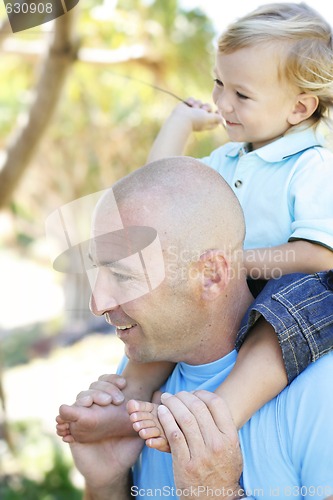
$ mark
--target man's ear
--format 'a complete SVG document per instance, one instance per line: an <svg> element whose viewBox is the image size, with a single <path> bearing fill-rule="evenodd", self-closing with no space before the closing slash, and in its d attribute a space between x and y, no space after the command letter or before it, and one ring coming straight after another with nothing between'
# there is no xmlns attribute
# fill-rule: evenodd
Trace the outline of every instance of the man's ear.
<svg viewBox="0 0 333 500"><path fill-rule="evenodd" d="M204 300L214 300L224 291L228 284L230 279L230 265L224 253L219 250L208 250L200 256L200 266L201 288L201 295Z"/></svg>
<svg viewBox="0 0 333 500"><path fill-rule="evenodd" d="M306 120L311 117L317 108L319 103L319 100L317 96L310 94L300 93L296 98L296 102L288 118L288 122L292 125L296 125Z"/></svg>

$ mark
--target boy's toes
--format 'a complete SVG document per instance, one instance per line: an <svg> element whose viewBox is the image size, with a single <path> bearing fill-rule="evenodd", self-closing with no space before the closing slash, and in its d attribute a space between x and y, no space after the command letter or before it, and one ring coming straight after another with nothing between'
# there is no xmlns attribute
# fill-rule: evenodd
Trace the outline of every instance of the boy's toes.
<svg viewBox="0 0 333 500"><path fill-rule="evenodd" d="M135 424L133 426L134 430L137 430L139 434L140 437L145 440L152 438L157 438L161 436L161 432L159 428L153 425L155 424L152 421L153 426L148 428L146 427L139 430L134 428Z"/></svg>
<svg viewBox="0 0 333 500"><path fill-rule="evenodd" d="M70 433L69 426L69 424L67 423L63 424L57 424L56 427L56 431L58 436L64 436Z"/></svg>
<svg viewBox="0 0 333 500"><path fill-rule="evenodd" d="M171 451L170 447L166 438L162 437L159 437L155 438L150 438L146 440L146 445L151 448L158 450L158 451L170 453Z"/></svg>
<svg viewBox="0 0 333 500"><path fill-rule="evenodd" d="M150 427L149 422L152 422L154 426L155 425L156 425L152 420L152 414L149 412L142 412L138 411L130 414L129 416L132 423L138 422L142 422L142 427L146 426ZM146 423L147 421L147 425Z"/></svg>
<svg viewBox="0 0 333 500"><path fill-rule="evenodd" d="M148 412L150 413L153 409L154 405L152 403L148 402L141 401L135 400L129 400L127 404L127 410L129 414L131 414L135 412Z"/></svg>
<svg viewBox="0 0 333 500"><path fill-rule="evenodd" d="M129 400L126 405L127 412L128 412L130 416L134 413L138 411L139 411L140 406L138 401L131 399L133 400Z"/></svg>
<svg viewBox="0 0 333 500"><path fill-rule="evenodd" d="M78 416L78 408L74 406L71 406L64 404L60 406L59 411L59 415L56 420L57 420L58 423L67 422L73 422L77 420ZM60 419L63 422L59 422Z"/></svg>
<svg viewBox="0 0 333 500"><path fill-rule="evenodd" d="M62 441L66 443L70 444L75 442L75 440L72 435L68 434L68 435L62 437Z"/></svg>

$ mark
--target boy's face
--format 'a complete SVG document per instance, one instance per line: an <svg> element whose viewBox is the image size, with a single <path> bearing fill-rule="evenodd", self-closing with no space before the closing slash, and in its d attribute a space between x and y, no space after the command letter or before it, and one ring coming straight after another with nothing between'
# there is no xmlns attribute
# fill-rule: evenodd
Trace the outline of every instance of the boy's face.
<svg viewBox="0 0 333 500"><path fill-rule="evenodd" d="M231 141L236 142L251 142L254 150L273 141L281 136L293 125L288 122L296 105L299 89L294 88L278 75L278 69L281 58L281 52L270 47L261 46L242 48L230 54L217 53L215 69L216 79L213 94L213 98L219 112L225 121L227 132Z"/></svg>

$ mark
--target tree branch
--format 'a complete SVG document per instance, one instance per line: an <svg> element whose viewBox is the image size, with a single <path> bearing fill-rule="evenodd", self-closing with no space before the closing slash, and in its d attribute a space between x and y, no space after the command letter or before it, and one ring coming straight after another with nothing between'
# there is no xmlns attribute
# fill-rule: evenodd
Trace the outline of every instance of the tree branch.
<svg viewBox="0 0 333 500"><path fill-rule="evenodd" d="M25 171L37 148L50 122L59 99L69 69L76 58L77 47L73 38L73 26L75 13L73 10L57 19L54 24L55 29L50 35L50 41L41 65L40 75L35 88L32 93L32 98L29 110L19 118L17 127L0 159L0 208L6 206L11 200L14 190Z"/></svg>
<svg viewBox="0 0 333 500"><path fill-rule="evenodd" d="M142 44L136 44L129 46L124 46L114 50L91 48L80 48L77 53L77 61L91 64L102 65L116 64L133 61L144 61L151 64L157 62L160 58L155 55L152 51ZM14 54L27 56L33 59L40 57L44 51L43 45L40 41L32 42L28 42L17 39L8 39L3 42L2 48L2 52L9 54Z"/></svg>

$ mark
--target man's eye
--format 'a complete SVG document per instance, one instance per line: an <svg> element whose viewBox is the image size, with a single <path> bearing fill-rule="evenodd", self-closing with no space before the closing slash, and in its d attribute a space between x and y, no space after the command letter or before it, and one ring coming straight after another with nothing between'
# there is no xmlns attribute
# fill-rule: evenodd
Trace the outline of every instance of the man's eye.
<svg viewBox="0 0 333 500"><path fill-rule="evenodd" d="M220 80L216 78L215 77L214 81L217 86L222 87L223 87L223 82Z"/></svg>
<svg viewBox="0 0 333 500"><path fill-rule="evenodd" d="M121 282L126 282L133 281L133 276L128 275L119 273L112 272L112 276L118 281Z"/></svg>
<svg viewBox="0 0 333 500"><path fill-rule="evenodd" d="M237 96L241 99L245 99L244 100L248 99L248 97L240 93L241 92L236 92Z"/></svg>

